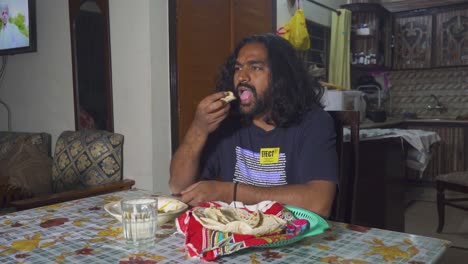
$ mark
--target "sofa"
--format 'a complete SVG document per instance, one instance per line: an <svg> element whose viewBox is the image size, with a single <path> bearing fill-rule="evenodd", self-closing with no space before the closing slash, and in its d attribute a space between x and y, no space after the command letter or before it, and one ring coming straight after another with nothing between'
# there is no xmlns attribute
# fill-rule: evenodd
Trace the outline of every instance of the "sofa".
<svg viewBox="0 0 468 264"><path fill-rule="evenodd" d="M50 191L51 186L50 179L52 158L51 160L51 135L47 133L8 132L7 132L0 131L0 213L12 211L10 203L13 201L33 197Z"/></svg>
<svg viewBox="0 0 468 264"><path fill-rule="evenodd" d="M8 142L8 162L4 162L6 166L0 174L9 179L7 189L15 191L16 196L9 192L3 203L10 211L18 211L82 198L131 189L136 181L128 179L123 179L123 150L124 136L120 134L102 130L80 130L78 131L63 131L59 136L55 144L52 159L50 153L50 141L37 137L21 137L11 146L11 138ZM44 146L32 143L47 143Z"/></svg>

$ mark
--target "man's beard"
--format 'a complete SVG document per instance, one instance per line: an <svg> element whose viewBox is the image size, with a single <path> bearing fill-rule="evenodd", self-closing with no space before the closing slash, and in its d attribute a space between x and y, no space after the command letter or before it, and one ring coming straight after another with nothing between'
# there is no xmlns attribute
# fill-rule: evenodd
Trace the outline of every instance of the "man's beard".
<svg viewBox="0 0 468 264"><path fill-rule="evenodd" d="M263 94L259 96L256 91L255 87L251 87L252 92L255 100L253 107L249 109L246 110L245 111L239 103L239 111L244 118L248 119L252 119L257 116L263 114L270 108L270 104L268 102L267 98L271 98L270 95L270 91L271 91L270 87L267 88Z"/></svg>

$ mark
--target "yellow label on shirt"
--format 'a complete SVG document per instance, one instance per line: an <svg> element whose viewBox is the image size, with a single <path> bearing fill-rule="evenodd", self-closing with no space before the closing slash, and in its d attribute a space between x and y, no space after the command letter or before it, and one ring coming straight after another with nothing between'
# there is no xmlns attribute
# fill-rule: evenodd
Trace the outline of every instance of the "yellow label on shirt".
<svg viewBox="0 0 468 264"><path fill-rule="evenodd" d="M261 148L260 151L260 164L274 164L278 163L279 159L280 148Z"/></svg>

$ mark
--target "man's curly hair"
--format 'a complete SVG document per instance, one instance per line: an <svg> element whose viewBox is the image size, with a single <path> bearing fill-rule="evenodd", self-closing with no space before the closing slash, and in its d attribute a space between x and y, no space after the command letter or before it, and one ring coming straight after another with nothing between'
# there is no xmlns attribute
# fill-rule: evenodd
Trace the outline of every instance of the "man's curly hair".
<svg viewBox="0 0 468 264"><path fill-rule="evenodd" d="M234 68L238 54L241 48L250 43L261 43L266 47L270 72L269 90L266 94L266 99L267 107L271 112L266 121L278 127L287 127L300 121L307 112L322 106L320 100L323 94L323 90L315 78L311 77L307 72L304 62L297 56L297 52L289 42L283 38L274 34L266 33L267 34L252 35L241 40L222 68L217 83L216 89L219 91L234 91ZM238 102L231 107L232 111L238 111Z"/></svg>

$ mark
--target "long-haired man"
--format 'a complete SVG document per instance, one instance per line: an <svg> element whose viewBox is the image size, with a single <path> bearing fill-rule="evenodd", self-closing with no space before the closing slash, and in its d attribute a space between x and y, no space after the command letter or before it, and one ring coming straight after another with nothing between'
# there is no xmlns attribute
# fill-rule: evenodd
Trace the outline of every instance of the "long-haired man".
<svg viewBox="0 0 468 264"><path fill-rule="evenodd" d="M221 72L217 87L217 92L206 97L198 105L194 119L183 141L176 152L171 162L170 188L173 193L180 193L183 201L193 206L206 201L221 201L230 202L234 200L252 204L265 200L273 200L281 203L305 208L326 217L330 214L336 187L338 171L335 141L336 137L332 118L323 110L320 101L322 94L319 84L308 75L303 61L297 57L295 50L286 40L273 34L251 35L241 41L227 60ZM238 99L231 103L220 100L227 95L227 91L233 92Z"/></svg>

